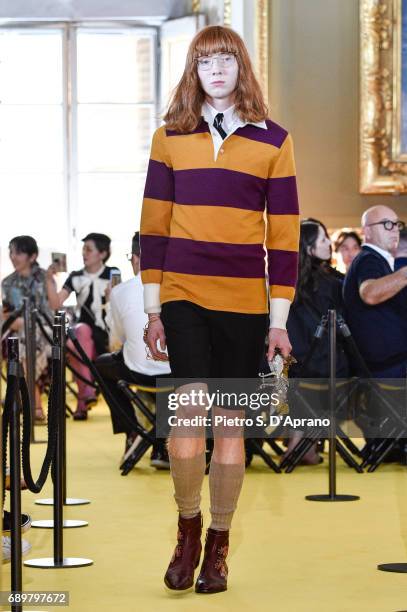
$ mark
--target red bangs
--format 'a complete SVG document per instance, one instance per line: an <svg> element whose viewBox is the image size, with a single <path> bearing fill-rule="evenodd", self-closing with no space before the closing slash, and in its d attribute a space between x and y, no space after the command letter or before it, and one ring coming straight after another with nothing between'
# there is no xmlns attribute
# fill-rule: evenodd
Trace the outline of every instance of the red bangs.
<svg viewBox="0 0 407 612"><path fill-rule="evenodd" d="M204 29L196 35L192 49L191 49L193 58L209 55L216 53L232 53L238 55L242 48L242 42L239 35L235 32L225 27L217 26L213 26Z"/></svg>

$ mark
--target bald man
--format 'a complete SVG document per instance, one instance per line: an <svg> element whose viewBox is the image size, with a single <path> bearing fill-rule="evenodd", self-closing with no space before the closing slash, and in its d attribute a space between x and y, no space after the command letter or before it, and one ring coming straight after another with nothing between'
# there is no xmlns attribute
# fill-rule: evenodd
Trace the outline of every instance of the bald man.
<svg viewBox="0 0 407 612"><path fill-rule="evenodd" d="M394 272L394 258L399 241L400 230L404 228L404 223L399 220L397 214L390 208L381 205L372 207L365 211L362 217L362 228L364 239L361 252L353 261L344 282L344 297L347 321L360 351L373 375L378 378L396 378L405 376L407 369L407 290L403 291L407 286L407 265Z"/></svg>

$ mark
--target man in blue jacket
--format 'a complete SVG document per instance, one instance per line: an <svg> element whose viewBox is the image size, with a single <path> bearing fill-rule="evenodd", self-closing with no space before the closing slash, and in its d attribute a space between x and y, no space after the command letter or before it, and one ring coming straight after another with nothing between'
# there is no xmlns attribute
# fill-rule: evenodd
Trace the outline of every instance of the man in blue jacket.
<svg viewBox="0 0 407 612"><path fill-rule="evenodd" d="M402 378L406 376L407 366L407 266L403 265L395 270L395 263L394 259L399 241L400 231L404 229L404 223L400 221L393 210L384 206L375 206L365 211L362 217L362 227L365 239L361 252L353 261L344 282L344 297L347 321L359 349L373 377L377 379ZM386 460L399 460L405 465L407 461L407 441L404 434L400 431L402 436L395 447L393 438L387 446ZM359 423L368 439L373 436L374 440L368 442L367 449L373 450L377 445L381 446L390 433L381 427L376 433L365 431L365 420L361 419ZM373 394L368 404L369 408L368 422L372 425L376 422L383 425L383 408L387 414L386 403L380 403L379 415L374 407L377 396ZM387 399L394 406L403 406L404 391L393 391ZM398 419L387 424L391 427L391 438L396 437L394 427L398 423ZM390 393L387 388L382 386L383 393Z"/></svg>
<svg viewBox="0 0 407 612"><path fill-rule="evenodd" d="M347 321L357 345L369 368L375 378L396 378L405 376L407 368L407 291L403 291L407 286L407 266L403 266L394 272L394 256L398 245L400 232L404 227L404 223L400 221L393 210L385 206L375 206L365 211L362 217L362 225L364 240L361 253L352 262L344 283L344 297Z"/></svg>

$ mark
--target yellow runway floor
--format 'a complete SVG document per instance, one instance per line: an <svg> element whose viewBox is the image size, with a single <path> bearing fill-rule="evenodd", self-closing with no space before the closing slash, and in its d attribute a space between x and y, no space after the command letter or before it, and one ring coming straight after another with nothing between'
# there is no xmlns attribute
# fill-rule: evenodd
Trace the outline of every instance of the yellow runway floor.
<svg viewBox="0 0 407 612"><path fill-rule="evenodd" d="M222 594L170 596L164 590L162 578L174 547L176 531L176 514L169 473L151 469L147 456L126 478L120 475L118 464L125 437L112 435L109 412L103 403L91 411L88 422L68 421L68 495L72 497L89 497L91 505L65 508L65 517L89 520L88 528L64 530L65 556L92 557L94 565L86 568L54 570L24 569L24 590L64 590L70 592L70 608L29 607L25 610L57 610L71 612L174 612L226 611L321 612L393 612L407 610L407 576L376 571L377 563L407 561L407 469L389 464L373 474L357 474L340 463L338 470L338 492L361 495L361 501L346 503L314 503L303 500L306 494L327 492L327 462L312 468L301 467L291 474L273 474L257 457L247 473L231 536L229 590ZM32 529L25 536L33 547L27 558L52 556L52 531ZM51 496L50 479L39 496L23 491L23 511L31 514L34 519L52 518L52 508L34 505L35 498ZM205 478L203 498L204 524L208 524L208 484ZM37 445L32 448L36 470L40 465L44 445ZM9 590L10 564L2 571L2 590ZM38 427L37 438L45 437L46 429Z"/></svg>

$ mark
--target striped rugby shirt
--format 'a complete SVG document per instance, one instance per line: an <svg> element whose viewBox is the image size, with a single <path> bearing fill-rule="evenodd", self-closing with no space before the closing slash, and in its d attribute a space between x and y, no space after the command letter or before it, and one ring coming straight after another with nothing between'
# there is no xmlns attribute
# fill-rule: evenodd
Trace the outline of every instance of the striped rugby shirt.
<svg viewBox="0 0 407 612"><path fill-rule="evenodd" d="M266 120L267 130L248 124L237 129L225 139L216 160L213 155L214 147L208 123L203 119L192 133L180 134L161 126L154 134L145 188L141 221L141 276L144 284L160 283L160 302L188 300L210 309L246 313L268 313L264 240L267 251L270 297L293 300L297 275L299 215L292 141L290 135L273 121Z"/></svg>

